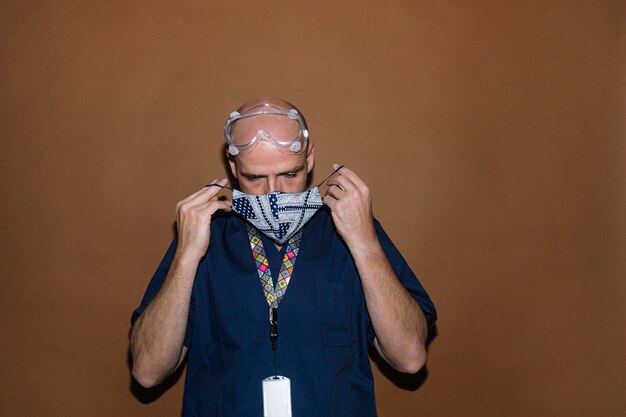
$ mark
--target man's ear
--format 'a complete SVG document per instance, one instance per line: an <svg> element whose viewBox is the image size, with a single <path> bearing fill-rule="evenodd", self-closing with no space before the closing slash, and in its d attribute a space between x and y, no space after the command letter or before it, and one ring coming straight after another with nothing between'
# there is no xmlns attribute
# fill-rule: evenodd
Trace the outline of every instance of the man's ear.
<svg viewBox="0 0 626 417"><path fill-rule="evenodd" d="M307 173L311 172L314 166L315 157L314 156L315 152L314 151L314 146L313 142L309 141L308 140L307 158L306 156L307 166Z"/></svg>
<svg viewBox="0 0 626 417"><path fill-rule="evenodd" d="M235 156L232 155L226 150L227 157L228 161L231 171L232 174L235 179L238 179L237 174L236 165Z"/></svg>

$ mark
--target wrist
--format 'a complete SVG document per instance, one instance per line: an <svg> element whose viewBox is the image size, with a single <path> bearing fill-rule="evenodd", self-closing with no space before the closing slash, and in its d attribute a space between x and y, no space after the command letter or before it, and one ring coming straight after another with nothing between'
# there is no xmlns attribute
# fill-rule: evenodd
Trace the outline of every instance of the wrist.
<svg viewBox="0 0 626 417"><path fill-rule="evenodd" d="M380 243L377 236L374 234L371 236L353 240L349 242L346 242L351 253L353 257L357 262L362 259L374 259L385 254Z"/></svg>
<svg viewBox="0 0 626 417"><path fill-rule="evenodd" d="M191 251L182 249L178 249L175 253L174 258L172 264L179 268L197 268L201 258L201 256Z"/></svg>

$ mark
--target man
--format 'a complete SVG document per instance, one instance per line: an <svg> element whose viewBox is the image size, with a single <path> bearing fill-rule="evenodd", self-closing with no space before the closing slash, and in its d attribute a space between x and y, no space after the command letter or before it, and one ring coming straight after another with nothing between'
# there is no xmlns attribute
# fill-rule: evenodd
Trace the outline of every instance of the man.
<svg viewBox="0 0 626 417"><path fill-rule="evenodd" d="M294 417L352 416L371 417L376 415L372 374L367 354L367 343L372 344L384 360L400 372L415 373L425 364L427 331L436 319L436 311L426 292L372 214L371 196L365 183L350 169L336 165L323 201L316 188L306 191L307 179L313 167L315 150L302 115L294 106L280 99L264 98L249 101L230 116L225 127L228 161L240 190L233 190L233 201L220 200L216 194L228 184L226 179L217 180L176 204L177 235L153 277L139 308L133 313L130 343L133 360L132 374L146 388L158 384L188 358L183 410L183 416L263 416L265 379L278 374L289 378L288 392Z"/></svg>

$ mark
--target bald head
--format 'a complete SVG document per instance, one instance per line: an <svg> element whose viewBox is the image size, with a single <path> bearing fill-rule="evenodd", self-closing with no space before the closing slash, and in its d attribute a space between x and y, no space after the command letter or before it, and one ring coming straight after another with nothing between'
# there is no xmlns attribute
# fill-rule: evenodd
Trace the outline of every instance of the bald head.
<svg viewBox="0 0 626 417"><path fill-rule="evenodd" d="M238 108L236 116L229 118L225 126L225 138L228 143L242 149L228 150L234 155L239 155L239 151L245 151L248 143L256 141L271 140L273 144L283 152L290 152L299 153L305 150L308 139L308 129L304 118L299 110L292 104L282 99L271 97L258 97L247 101Z"/></svg>
<svg viewBox="0 0 626 417"><path fill-rule="evenodd" d="M314 165L314 146L305 136L302 142L305 146L302 152L293 152L285 151L276 141L284 141L302 137L306 124L302 116L303 127L296 118L282 114L255 114L250 116L244 116L232 123L230 138L235 145L248 143L251 139L256 137L257 142L250 148L234 156L227 152L232 173L239 183L243 191L253 194L262 194L274 191L293 192L300 192L305 189L307 177ZM255 108L266 105L285 111L295 109L301 118L301 112L292 104L282 99L270 97L259 97L247 101L238 108L236 112L256 111Z"/></svg>
<svg viewBox="0 0 626 417"><path fill-rule="evenodd" d="M247 101L240 106L237 111L241 113L251 108L264 104L268 104L276 107L280 109L285 110L296 109L301 115L301 112L292 104L283 99L271 97L258 97Z"/></svg>

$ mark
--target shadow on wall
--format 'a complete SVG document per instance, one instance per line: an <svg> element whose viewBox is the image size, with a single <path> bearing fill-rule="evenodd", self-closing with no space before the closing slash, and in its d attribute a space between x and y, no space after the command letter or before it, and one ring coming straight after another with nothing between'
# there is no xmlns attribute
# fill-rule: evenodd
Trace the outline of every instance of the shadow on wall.
<svg viewBox="0 0 626 417"><path fill-rule="evenodd" d="M394 369L386 362L382 358L374 348L370 346L369 351L370 357L375 363L380 372L396 386L401 389L409 391L415 391L421 387L428 377L427 365L415 374L407 374L399 372ZM438 334L436 325L429 330L427 342L427 347L431 344Z"/></svg>

